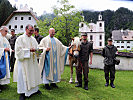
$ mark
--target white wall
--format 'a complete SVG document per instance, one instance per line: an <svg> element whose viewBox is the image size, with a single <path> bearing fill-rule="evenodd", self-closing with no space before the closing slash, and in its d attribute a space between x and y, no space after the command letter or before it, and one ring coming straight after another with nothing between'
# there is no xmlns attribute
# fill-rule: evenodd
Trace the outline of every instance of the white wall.
<svg viewBox="0 0 133 100"><path fill-rule="evenodd" d="M36 21L30 13L26 14L28 13L22 14L24 13L18 13L20 14L15 14L11 19L6 26L9 28L9 25L11 25L11 30L12 28L16 30L15 31L16 34L20 33L25 32L25 28L27 24L29 24L33 25L33 26L37 24ZM20 29L20 26L23 25L23 29ZM15 25L17 25L17 29L15 29ZM30 17L31 17L31 20L27 19ZM21 20L21 18L22 17L25 19ZM15 17L17 17L17 20L15 20Z"/></svg>
<svg viewBox="0 0 133 100"><path fill-rule="evenodd" d="M133 70L133 58L122 57L118 57L116 58L120 59L120 64L115 66L116 70ZM90 69L91 68L104 69L103 59L104 59L101 55L97 54L93 54L93 58L92 63L94 64L90 65ZM66 64L69 65L68 58Z"/></svg>
<svg viewBox="0 0 133 100"><path fill-rule="evenodd" d="M118 41L114 41L114 45L118 48L116 49L121 50L127 49L125 50L131 50L133 47L133 41L130 41L130 43L126 43L129 41L124 41L124 43L121 42L123 41L119 41L119 43L116 42ZM124 46L124 48L122 48L120 47ZM126 48L129 46L130 46L130 48ZM117 47L118 45L120 48Z"/></svg>

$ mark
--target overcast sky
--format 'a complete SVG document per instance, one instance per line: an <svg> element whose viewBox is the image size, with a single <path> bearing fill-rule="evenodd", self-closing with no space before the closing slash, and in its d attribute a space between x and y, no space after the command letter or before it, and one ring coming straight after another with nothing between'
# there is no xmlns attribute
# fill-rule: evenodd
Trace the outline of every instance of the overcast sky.
<svg viewBox="0 0 133 100"><path fill-rule="evenodd" d="M133 2L132 0L130 1L120 0L122 1L118 0L69 0L72 5L74 5L76 9L80 10L87 9L85 10L90 10L101 11L109 9L112 10L117 10L119 7L123 7L127 8L131 10L133 10ZM39 17L45 10L47 13L51 13L52 11L52 7L57 4L57 0L9 0L9 1L12 5L16 4L19 7L20 4L24 4L23 5L27 4L29 6L27 7L32 7L34 12L36 12Z"/></svg>

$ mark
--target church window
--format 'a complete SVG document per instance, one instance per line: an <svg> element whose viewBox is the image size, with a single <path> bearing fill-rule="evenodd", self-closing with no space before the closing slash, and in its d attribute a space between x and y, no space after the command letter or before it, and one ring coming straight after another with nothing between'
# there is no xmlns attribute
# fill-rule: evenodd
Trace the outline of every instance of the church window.
<svg viewBox="0 0 133 100"><path fill-rule="evenodd" d="M102 27L102 23L99 23L99 26Z"/></svg>
<svg viewBox="0 0 133 100"><path fill-rule="evenodd" d="M90 40L93 40L93 35L90 35Z"/></svg>
<svg viewBox="0 0 133 100"><path fill-rule="evenodd" d="M121 41L121 43L124 43L124 41Z"/></svg>
<svg viewBox="0 0 133 100"><path fill-rule="evenodd" d="M84 27L84 24L82 22L81 27Z"/></svg>
<svg viewBox="0 0 133 100"><path fill-rule="evenodd" d="M99 42L99 46L102 46L102 42Z"/></svg>
<svg viewBox="0 0 133 100"><path fill-rule="evenodd" d="M130 48L130 46L127 46L127 48Z"/></svg>
<svg viewBox="0 0 133 100"><path fill-rule="evenodd" d="M130 43L130 41L127 41L127 43Z"/></svg>
<svg viewBox="0 0 133 100"><path fill-rule="evenodd" d="M100 35L100 40L102 40L102 35Z"/></svg>

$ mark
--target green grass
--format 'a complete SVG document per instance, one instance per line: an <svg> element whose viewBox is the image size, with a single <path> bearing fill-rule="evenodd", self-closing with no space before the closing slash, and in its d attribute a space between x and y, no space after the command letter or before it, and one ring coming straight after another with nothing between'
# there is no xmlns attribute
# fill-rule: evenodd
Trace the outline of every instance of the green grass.
<svg viewBox="0 0 133 100"><path fill-rule="evenodd" d="M70 74L70 67L66 66L68 67L65 67L65 71L62 76L62 81L56 85L60 86L59 87L58 89L53 89L49 91L45 89L44 90L43 84L39 86L42 93L40 96L39 94L31 96L28 100L133 100L133 71L116 71L116 75L115 84L116 88L114 89L109 86L110 87L105 87L104 85L105 83L104 74L103 70L94 69L90 69L89 78L89 82L88 84L89 90L87 91L82 88L76 88L74 82L73 84L69 84ZM0 94L0 100L2 99L7 100L17 100L19 99L19 95L17 94L17 90L16 83L13 83L11 77L11 82L10 84L5 86L6 88ZM11 75L12 77L12 72ZM74 75L75 77L75 72Z"/></svg>

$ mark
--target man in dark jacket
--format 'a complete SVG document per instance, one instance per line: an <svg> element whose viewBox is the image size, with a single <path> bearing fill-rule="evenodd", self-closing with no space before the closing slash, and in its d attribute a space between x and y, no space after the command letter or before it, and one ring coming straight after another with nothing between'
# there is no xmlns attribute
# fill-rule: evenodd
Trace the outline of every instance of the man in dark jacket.
<svg viewBox="0 0 133 100"><path fill-rule="evenodd" d="M110 82L111 80L110 85L112 88L115 88L114 84L115 74L115 61L117 50L117 48L113 45L112 44L112 39L110 38L108 38L108 45L104 48L102 52L102 56L104 57L104 68L106 83L105 85L106 87L109 86L109 72L110 74Z"/></svg>
<svg viewBox="0 0 133 100"><path fill-rule="evenodd" d="M13 72L15 60L14 54L16 53L14 53L15 47L15 42L17 38L15 34L15 30L13 29L11 29L11 35L12 35L10 39L9 40L9 41L12 51L10 59L11 70L9 71Z"/></svg>
<svg viewBox="0 0 133 100"><path fill-rule="evenodd" d="M35 28L34 35L35 33L35 38L38 43L39 45L41 40L42 40L43 36L39 35L39 28Z"/></svg>
<svg viewBox="0 0 133 100"><path fill-rule="evenodd" d="M89 64L92 64L93 48L93 44L87 41L87 33L82 33L81 36L82 34L82 39L80 48L81 50L79 52L79 64L77 69L77 73L78 85L74 86L77 87L82 87L82 71L83 69L84 79L84 83L85 81L84 88L86 90L88 90L88 74L89 70L88 63L89 57L90 55L90 60Z"/></svg>

